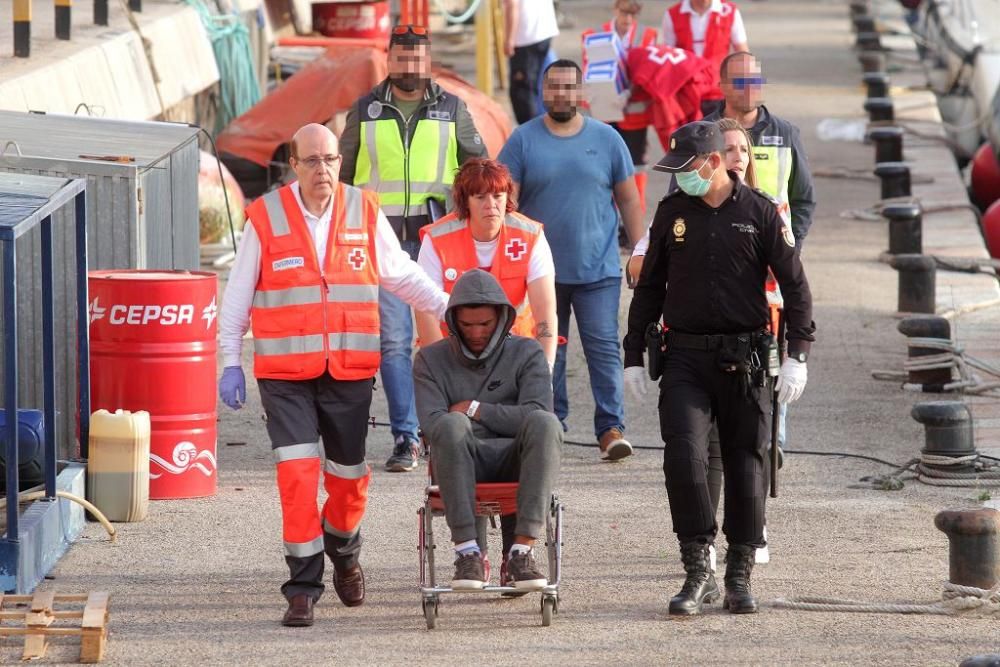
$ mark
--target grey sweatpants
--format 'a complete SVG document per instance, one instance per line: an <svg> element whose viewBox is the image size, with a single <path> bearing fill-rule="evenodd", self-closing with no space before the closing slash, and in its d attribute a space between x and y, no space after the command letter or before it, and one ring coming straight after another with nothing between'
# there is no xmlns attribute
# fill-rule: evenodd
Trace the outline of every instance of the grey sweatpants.
<svg viewBox="0 0 1000 667"><path fill-rule="evenodd" d="M480 439L473 434L471 420L460 412L451 412L435 422L429 437L434 475L444 503L446 519L455 543L477 539L475 514L475 483L480 482L518 482L516 534L538 539L543 533L546 513L559 467L563 437L562 425L553 413L538 410L529 414L514 438Z"/></svg>

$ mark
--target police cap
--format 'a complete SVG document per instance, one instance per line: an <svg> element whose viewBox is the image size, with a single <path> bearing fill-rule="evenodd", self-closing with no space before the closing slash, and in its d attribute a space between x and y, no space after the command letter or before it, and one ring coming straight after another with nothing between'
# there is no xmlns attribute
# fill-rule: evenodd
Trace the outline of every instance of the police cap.
<svg viewBox="0 0 1000 667"><path fill-rule="evenodd" d="M677 129L670 137L669 151L653 168L658 171L677 172L684 171L696 156L715 152L725 151L725 143L722 133L715 122L701 121L694 121Z"/></svg>

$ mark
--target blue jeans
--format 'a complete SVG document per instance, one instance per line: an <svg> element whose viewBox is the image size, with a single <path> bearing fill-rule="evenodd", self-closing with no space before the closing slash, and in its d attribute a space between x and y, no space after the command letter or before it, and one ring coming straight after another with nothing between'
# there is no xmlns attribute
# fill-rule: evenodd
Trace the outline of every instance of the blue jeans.
<svg viewBox="0 0 1000 667"><path fill-rule="evenodd" d="M391 430L394 440L402 434L417 440L418 421L416 415L412 374L412 350L414 331L411 309L407 304L385 290L380 290L379 301L382 382L388 405ZM415 260L419 251L418 241L401 241L402 248Z"/></svg>
<svg viewBox="0 0 1000 667"><path fill-rule="evenodd" d="M574 284L556 283L558 334L568 339L570 313L575 315L587 364L595 406L594 421L595 436L599 437L610 428L624 429L623 394L623 369L618 328L618 312L621 289L621 278L613 277L586 284ZM569 412L566 384L566 366L567 344L558 346L553 376L554 412L564 424Z"/></svg>

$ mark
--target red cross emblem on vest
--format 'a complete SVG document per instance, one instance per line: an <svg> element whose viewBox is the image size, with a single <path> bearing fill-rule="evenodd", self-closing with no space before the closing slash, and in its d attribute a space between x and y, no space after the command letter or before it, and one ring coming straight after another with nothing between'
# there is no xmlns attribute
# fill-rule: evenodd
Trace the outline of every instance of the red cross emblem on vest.
<svg viewBox="0 0 1000 667"><path fill-rule="evenodd" d="M506 256L510 258L513 261L519 261L527 251L527 246L519 239L511 239L506 245L504 251Z"/></svg>
<svg viewBox="0 0 1000 667"><path fill-rule="evenodd" d="M347 260L350 266L356 271L361 271L365 264L366 260L365 252L363 248L354 248L349 254Z"/></svg>

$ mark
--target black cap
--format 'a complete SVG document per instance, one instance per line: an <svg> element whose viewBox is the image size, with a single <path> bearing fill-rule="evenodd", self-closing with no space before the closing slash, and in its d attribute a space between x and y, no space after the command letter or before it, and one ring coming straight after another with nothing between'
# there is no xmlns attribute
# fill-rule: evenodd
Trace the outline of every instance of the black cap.
<svg viewBox="0 0 1000 667"><path fill-rule="evenodd" d="M695 121L678 128L670 137L669 151L653 168L658 171L675 172L684 171L696 156L725 150L724 138L716 123L705 121Z"/></svg>

